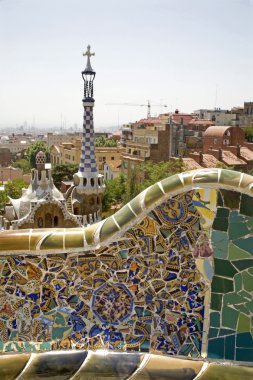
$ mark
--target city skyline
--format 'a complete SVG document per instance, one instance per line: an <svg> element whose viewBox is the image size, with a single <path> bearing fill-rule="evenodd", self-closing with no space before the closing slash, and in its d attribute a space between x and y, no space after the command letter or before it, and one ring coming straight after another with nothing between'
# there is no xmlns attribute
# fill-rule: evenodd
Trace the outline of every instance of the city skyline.
<svg viewBox="0 0 253 380"><path fill-rule="evenodd" d="M96 55L92 59L92 65L97 74L95 81L95 102L94 116L96 129L117 126L143 118L147 113L146 107L111 106L107 103L126 103L147 104L148 100L156 104L167 104L166 111L173 111L177 108L184 112L191 112L199 108L205 108L242 106L244 101L252 100L253 77L251 71L253 60L253 53L251 48L253 5L252 0L224 0L220 1L180 0L176 1L154 0L133 0L119 4L116 0L109 0L106 4L97 0L92 3L79 0L34 1L30 0L1 0L0 5L0 48L1 52L0 73L0 127L14 128L25 121L39 128L45 128L54 126L82 126L82 84L81 72L85 66L85 60L82 55L89 43ZM162 107L151 107L152 116L165 111Z"/></svg>

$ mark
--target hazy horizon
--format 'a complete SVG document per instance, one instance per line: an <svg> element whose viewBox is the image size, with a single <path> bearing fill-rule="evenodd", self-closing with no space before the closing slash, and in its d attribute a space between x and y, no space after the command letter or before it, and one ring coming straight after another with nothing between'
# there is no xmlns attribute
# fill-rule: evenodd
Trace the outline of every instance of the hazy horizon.
<svg viewBox="0 0 253 380"><path fill-rule="evenodd" d="M89 43L96 55L92 59L92 65L96 73L94 97L96 102L94 111L95 129L101 129L124 124L145 117L147 112L146 107L110 106L106 103L125 103L146 104L148 100L155 104L167 104L167 108L151 107L152 116L167 111L173 111L177 108L183 112L192 112L197 109L218 107L229 109L234 106L242 106L244 101L253 101L253 78L252 71L253 61L252 42L253 22L253 0L132 0L121 2L114 0L89 2L85 0L0 0L0 127L15 128L25 122L30 125L34 124L39 128L44 128L63 125L67 126L82 125L82 103L83 83L81 72L85 66L85 59L82 55Z"/></svg>

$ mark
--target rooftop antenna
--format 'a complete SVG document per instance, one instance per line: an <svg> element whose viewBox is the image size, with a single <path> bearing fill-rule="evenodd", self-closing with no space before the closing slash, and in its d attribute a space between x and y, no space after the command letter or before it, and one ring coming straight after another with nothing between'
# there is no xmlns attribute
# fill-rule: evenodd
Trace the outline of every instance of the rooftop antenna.
<svg viewBox="0 0 253 380"><path fill-rule="evenodd" d="M214 109L218 108L217 107L217 101L218 91L218 87L216 83L215 97L215 102Z"/></svg>

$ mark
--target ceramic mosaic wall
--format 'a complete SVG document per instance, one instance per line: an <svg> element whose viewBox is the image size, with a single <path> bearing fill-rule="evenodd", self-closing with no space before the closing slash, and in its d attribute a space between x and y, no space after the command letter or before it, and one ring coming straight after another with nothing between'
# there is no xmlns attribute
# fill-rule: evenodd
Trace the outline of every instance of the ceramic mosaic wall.
<svg viewBox="0 0 253 380"><path fill-rule="evenodd" d="M213 224L211 239L214 251L214 265L215 275L213 278L211 287L212 291L211 296L210 325L208 337L208 357L241 361L253 361L253 255L253 198L243 194L232 192L223 191L219 195L217 214Z"/></svg>
<svg viewBox="0 0 253 380"><path fill-rule="evenodd" d="M253 362L253 280L252 236L253 222L253 198L238 191L218 190L211 186L180 192L190 184L190 173L182 173L179 184L176 176L151 188L131 202L113 217L84 230L78 229L71 231L24 231L21 239L20 232L5 232L0 238L2 243L0 261L1 285L0 335L2 352L18 351L22 352L67 349L97 349L104 348L119 352L157 352L194 358L205 357ZM192 172L203 184L207 172L209 182L226 178L226 188L237 187L232 184L240 177L240 184L250 188L253 178L228 171L213 170ZM171 182L178 193L169 198L165 193ZM11 251L15 239L19 239L22 252L16 253ZM145 211L137 220L138 207ZM108 244L100 245L108 236ZM129 217L130 210L134 217Z"/></svg>

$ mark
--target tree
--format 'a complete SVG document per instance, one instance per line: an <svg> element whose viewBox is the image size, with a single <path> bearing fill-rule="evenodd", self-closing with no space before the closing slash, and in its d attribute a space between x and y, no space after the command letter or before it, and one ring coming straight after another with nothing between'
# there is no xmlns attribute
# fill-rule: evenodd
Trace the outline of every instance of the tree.
<svg viewBox="0 0 253 380"><path fill-rule="evenodd" d="M245 133L245 137L248 142L253 142L253 128L251 127L247 127L244 129Z"/></svg>
<svg viewBox="0 0 253 380"><path fill-rule="evenodd" d="M30 145L27 150L27 157L31 167L34 168L36 165L36 156L39 151L43 151L46 155L46 161L49 162L50 162L50 148L42 141L36 141L36 142Z"/></svg>
<svg viewBox="0 0 253 380"><path fill-rule="evenodd" d="M117 147L117 143L116 140L107 138L103 137L105 136L100 136L95 138L95 146L100 147Z"/></svg>
<svg viewBox="0 0 253 380"><path fill-rule="evenodd" d="M6 185L5 186L5 190L8 196L14 199L17 199L21 197L22 195L22 189L28 187L27 183L25 183L23 179L16 179L12 181L8 181Z"/></svg>
<svg viewBox="0 0 253 380"><path fill-rule="evenodd" d="M108 211L111 207L112 205L116 205L122 203L124 200L125 195L126 191L126 177L122 174L120 174L117 178L110 180L105 181L106 188L103 197L103 206L102 204L103 211Z"/></svg>
<svg viewBox="0 0 253 380"><path fill-rule="evenodd" d="M73 174L75 174L78 170L78 165L76 164L58 164L53 167L52 174L56 187L60 188L61 182L62 181L68 181L73 179Z"/></svg>
<svg viewBox="0 0 253 380"><path fill-rule="evenodd" d="M8 197L6 191L4 190L0 190L0 209L4 208L8 201Z"/></svg>
<svg viewBox="0 0 253 380"><path fill-rule="evenodd" d="M16 160L13 164L13 165L15 168L19 168L23 170L23 174L24 173L26 174L31 172L31 167L30 163L27 159L23 158L22 158L18 160Z"/></svg>
<svg viewBox="0 0 253 380"><path fill-rule="evenodd" d="M165 178L181 172L185 170L184 164L182 160L176 160L172 159L168 161L162 161L158 163L154 163L153 161L149 160L141 164L138 169L138 173L141 173L141 176L135 171L130 179L130 186L132 186L132 191L129 192L131 197L129 200L134 196L138 195L137 194L153 184L160 181Z"/></svg>
<svg viewBox="0 0 253 380"><path fill-rule="evenodd" d="M4 208L5 206L8 202L8 197L15 199L17 199L21 197L22 195L22 190L23 188L27 188L29 186L22 180L24 179L16 179L12 181L8 181L8 182L5 186L4 190L0 190L0 208Z"/></svg>

